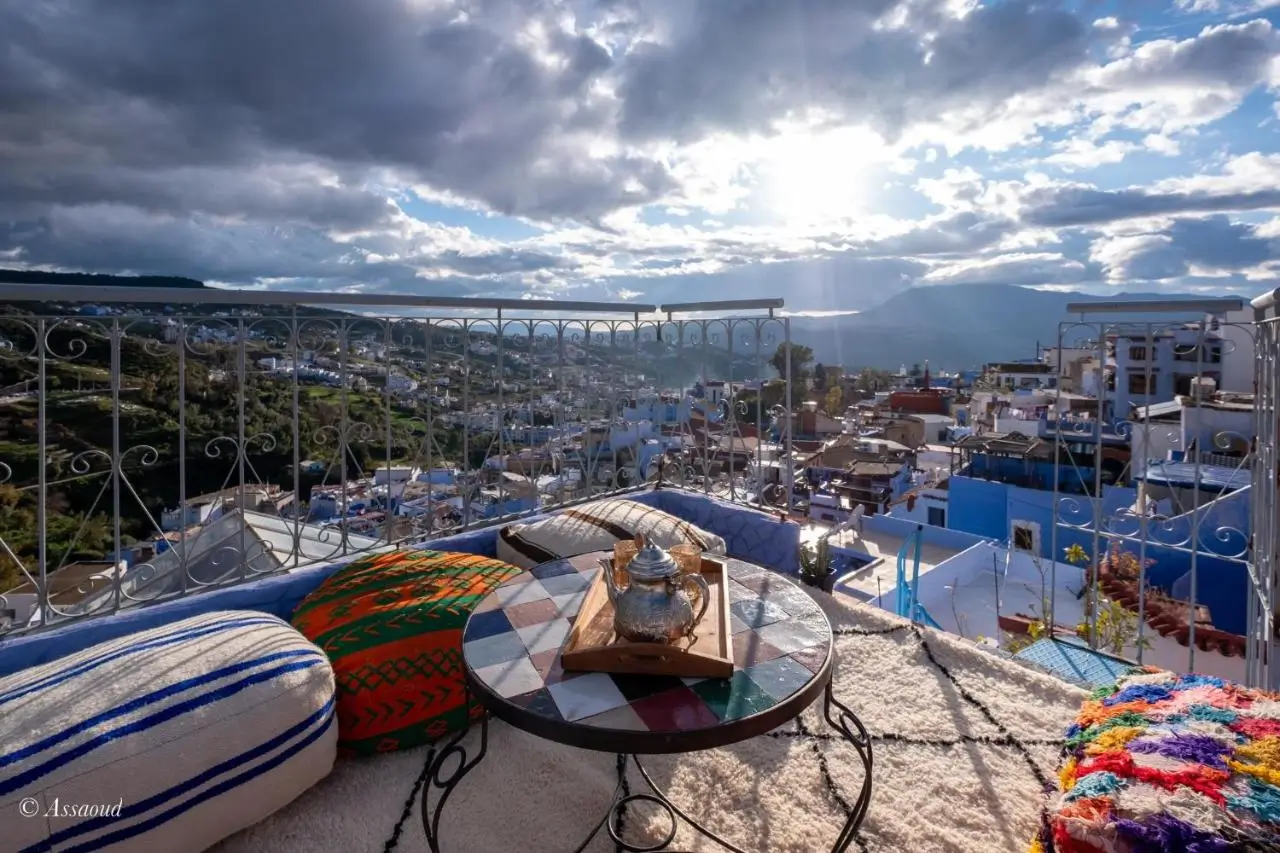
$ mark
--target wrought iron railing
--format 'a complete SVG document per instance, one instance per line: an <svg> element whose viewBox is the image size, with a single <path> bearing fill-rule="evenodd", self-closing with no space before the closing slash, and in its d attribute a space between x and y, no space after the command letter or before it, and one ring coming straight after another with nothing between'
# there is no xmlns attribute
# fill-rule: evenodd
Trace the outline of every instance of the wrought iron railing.
<svg viewBox="0 0 1280 853"><path fill-rule="evenodd" d="M759 506L786 505L792 488L771 473L790 469L767 463L790 455L790 328L777 300L661 306L631 304L418 298L394 295L0 285L0 611L0 633L38 628L404 543L434 538L605 495L665 483Z"/></svg>
<svg viewBox="0 0 1280 853"><path fill-rule="evenodd" d="M1084 420L1061 419L1045 435L1055 446L1045 467L1052 466L1052 516L1043 544L1045 629L1075 632L1093 647L1178 671L1206 671L1254 683L1275 683L1274 636L1275 595L1265 552L1274 551L1274 458L1264 421L1274 430L1275 414L1266 415L1274 389L1274 368L1264 367L1265 324L1257 326L1241 300L1210 300L1202 304L1085 303L1070 308L1090 317L1061 325L1059 345L1097 349L1088 393L1095 397L1097 410ZM1111 321L1099 315L1109 312L1153 312L1177 315L1177 322ZM1126 339L1147 355L1140 360L1123 358L1131 347L1114 345ZM1069 494L1063 482L1093 484L1082 494ZM1010 526L1017 527L1020 513L1010 501ZM1101 434L1126 439L1127 446L1097 439ZM1084 616L1063 618L1064 611Z"/></svg>
<svg viewBox="0 0 1280 853"><path fill-rule="evenodd" d="M1247 619L1248 665L1250 682L1265 684L1274 690L1280 689L1280 638L1277 634L1277 607L1280 603L1280 568L1276 557L1280 546L1280 506L1277 502L1276 486L1280 481L1280 463L1277 458L1280 418L1280 291L1271 291L1253 300L1251 306L1256 324L1253 337L1255 373L1255 431L1251 448L1251 467L1254 486L1251 507L1251 560L1249 566L1249 594Z"/></svg>

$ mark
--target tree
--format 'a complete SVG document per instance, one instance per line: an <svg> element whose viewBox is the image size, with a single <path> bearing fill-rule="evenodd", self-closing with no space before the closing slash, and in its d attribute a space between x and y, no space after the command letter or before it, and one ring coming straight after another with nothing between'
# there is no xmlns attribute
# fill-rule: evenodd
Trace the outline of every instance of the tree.
<svg viewBox="0 0 1280 853"><path fill-rule="evenodd" d="M793 384L798 385L803 385L804 381L809 375L809 366L813 361L813 350L809 347L792 342L780 344L770 360L770 364L774 367L780 377L786 378L788 353L790 352L790 373Z"/></svg>
<svg viewBox="0 0 1280 853"><path fill-rule="evenodd" d="M67 563L82 559L100 560L113 546L114 539L108 518L101 514L86 518L84 514L68 511L68 497L58 491L48 494L46 524L47 570L52 571ZM41 549L38 535L36 498L33 492L20 490L8 485L0 485L0 537L32 577L38 576ZM0 549L0 594L26 582L27 576L5 550Z"/></svg>
<svg viewBox="0 0 1280 853"><path fill-rule="evenodd" d="M824 409L829 416L837 417L842 413L843 396L842 389L838 386L832 386L826 393L824 400Z"/></svg>
<svg viewBox="0 0 1280 853"><path fill-rule="evenodd" d="M891 382L891 378L887 371L871 368L865 368L859 374L856 385L859 391L866 393L889 389Z"/></svg>
<svg viewBox="0 0 1280 853"><path fill-rule="evenodd" d="M826 367L821 363L816 363L814 367L814 388L820 390L826 388Z"/></svg>

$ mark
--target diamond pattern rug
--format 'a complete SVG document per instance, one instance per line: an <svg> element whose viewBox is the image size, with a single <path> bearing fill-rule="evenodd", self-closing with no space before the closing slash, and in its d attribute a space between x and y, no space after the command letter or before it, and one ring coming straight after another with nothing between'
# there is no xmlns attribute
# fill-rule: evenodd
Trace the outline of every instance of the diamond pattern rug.
<svg viewBox="0 0 1280 853"><path fill-rule="evenodd" d="M1025 851L1035 832L1044 784L1054 776L1064 732L1086 695L1085 691L945 634L921 628L864 605L814 593L836 630L836 695L860 717L874 737L874 790L869 814L851 849L870 853L948 851ZM830 847L861 784L861 763L820 717L820 704L780 730L747 742L703 753L643 759L650 773L678 805L741 847L772 853L813 853ZM577 750L541 741L495 720L490 727L489 754L452 796L440 827L446 852L485 853L515 850L573 850L604 812L617 780L616 756ZM341 762L328 779L270 819L220 845L222 853L271 849L282 853L382 849L416 853L426 850L415 791L427 753L423 749ZM666 819L634 807L623 822L627 838L634 841L665 836ZM720 850L683 825L671 848L690 851ZM588 850L601 852L615 849L603 834ZM627 783L633 793L646 790L633 772Z"/></svg>

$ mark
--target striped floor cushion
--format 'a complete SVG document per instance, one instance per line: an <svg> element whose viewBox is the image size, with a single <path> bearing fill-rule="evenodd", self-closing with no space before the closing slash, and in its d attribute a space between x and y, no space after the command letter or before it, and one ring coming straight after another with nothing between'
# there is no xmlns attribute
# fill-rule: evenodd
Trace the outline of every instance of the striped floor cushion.
<svg viewBox="0 0 1280 853"><path fill-rule="evenodd" d="M680 543L691 543L712 554L725 554L725 543L722 538L666 512L637 502L624 499L605 499L562 511L539 521L509 524L499 532L496 555L506 562L525 568L558 559L612 548L615 542L634 538L638 532L650 537L665 549Z"/></svg>
<svg viewBox="0 0 1280 853"><path fill-rule="evenodd" d="M262 613L223 610L99 644L65 658L0 679L0 851L146 851L200 851L272 814L329 774L336 756L333 672L323 653L282 620Z"/></svg>
<svg viewBox="0 0 1280 853"><path fill-rule="evenodd" d="M358 560L335 573L301 602L293 616L294 625L328 654L336 675L340 749L359 755L416 747L467 726L480 712L479 704L466 702L461 652L462 632L469 614L488 592L522 570L493 559L469 554L403 549Z"/></svg>

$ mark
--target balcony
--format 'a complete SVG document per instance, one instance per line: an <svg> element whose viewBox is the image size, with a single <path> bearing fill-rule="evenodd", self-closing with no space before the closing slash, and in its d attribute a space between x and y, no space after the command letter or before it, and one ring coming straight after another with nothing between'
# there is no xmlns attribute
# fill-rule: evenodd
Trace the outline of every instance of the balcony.
<svg viewBox="0 0 1280 853"><path fill-rule="evenodd" d="M768 357L790 337L788 321L745 305L721 307L757 313L705 320L668 305L666 319L649 319L653 306L454 302L447 318L427 299L359 297L315 307L315 295L201 293L202 306L182 305L183 294L132 291L93 315L80 314L76 300L101 306L101 296L65 289L58 301L0 317L2 384L18 389L0 401L4 518L0 541L11 592L0 599L9 619L0 638L0 680L0 706L67 681L43 667L110 641L121 656L147 648L170 669L198 681L219 675L195 652L164 654L129 638L191 618L288 620L301 600L355 557L433 549L493 557L501 528L614 497L655 509L724 539L727 553L794 580L801 527L778 510L791 489L770 477L771 460L790 457L789 389L768 378ZM861 718L875 752L871 807L849 850L1023 850L1038 826L1042 789L1055 776L1066 727L1087 694L1082 687L973 642L889 614L846 595L810 591L834 629L834 694ZM129 812L91 824L19 823L22 836L0 836L0 851L48 848L48 832L72 833L51 849L119 837L117 849L334 851L430 849L418 801L435 748L426 746L361 758L333 757L332 740L311 740L304 773L286 752L253 752L255 778L206 764L197 749L158 750L146 772L96 778ZM831 850L864 782L862 764L822 717L821 702L784 726L733 746L645 760L650 774L682 809L744 850ZM595 826L620 782L615 754L562 747L493 720L486 758L453 793L440 825L441 850L473 852L571 848ZM88 703L147 686L147 674L102 679L47 709L46 725L75 726ZM635 389L679 400L714 379L765 384L718 406L662 404L661 423L634 417L649 410ZM20 808L19 798L57 796L62 775L31 776L0 767L0 808ZM656 845L667 835L667 816L638 800L616 828L630 843ZM262 732L226 716L222 738L248 748ZM671 840L674 849L716 849L681 820ZM722 449L748 431L755 438L753 457ZM885 558L904 541L865 535ZM153 791L151 779L175 774L185 787ZM13 288L0 301L50 297ZM473 756L480 736L473 727L460 743ZM633 768L622 780L628 791L641 785ZM922 557L942 564L955 549ZM590 851L614 849L601 834Z"/></svg>
<svg viewBox="0 0 1280 853"><path fill-rule="evenodd" d="M191 293L144 290L120 294L112 304L80 289L12 288L15 309L0 318L0 465L0 485L13 522L0 528L0 592L22 590L0 599L0 632L37 629L467 530L658 481L763 505L781 490L757 477L764 454L786 450L773 407L783 401L781 385L714 404L693 397L701 382L763 378L770 357L788 337L789 323L768 313L713 319L653 319L654 305L329 297L337 304L316 305L314 295L206 291L190 306ZM93 574L95 587L71 603L57 578L87 561L105 561ZM752 454L720 454L722 442L747 431L778 440L755 443ZM632 389L651 388L651 403ZM22 304L23 296L58 300Z"/></svg>
<svg viewBox="0 0 1280 853"><path fill-rule="evenodd" d="M1128 442L1131 427L1127 422L1103 420L1091 417L1081 417L1064 416L1055 418L1041 417L1039 421L1037 434L1040 438L1050 440L1059 437L1062 442L1078 442L1082 441L1095 442L1100 440L1105 444L1119 444Z"/></svg>

